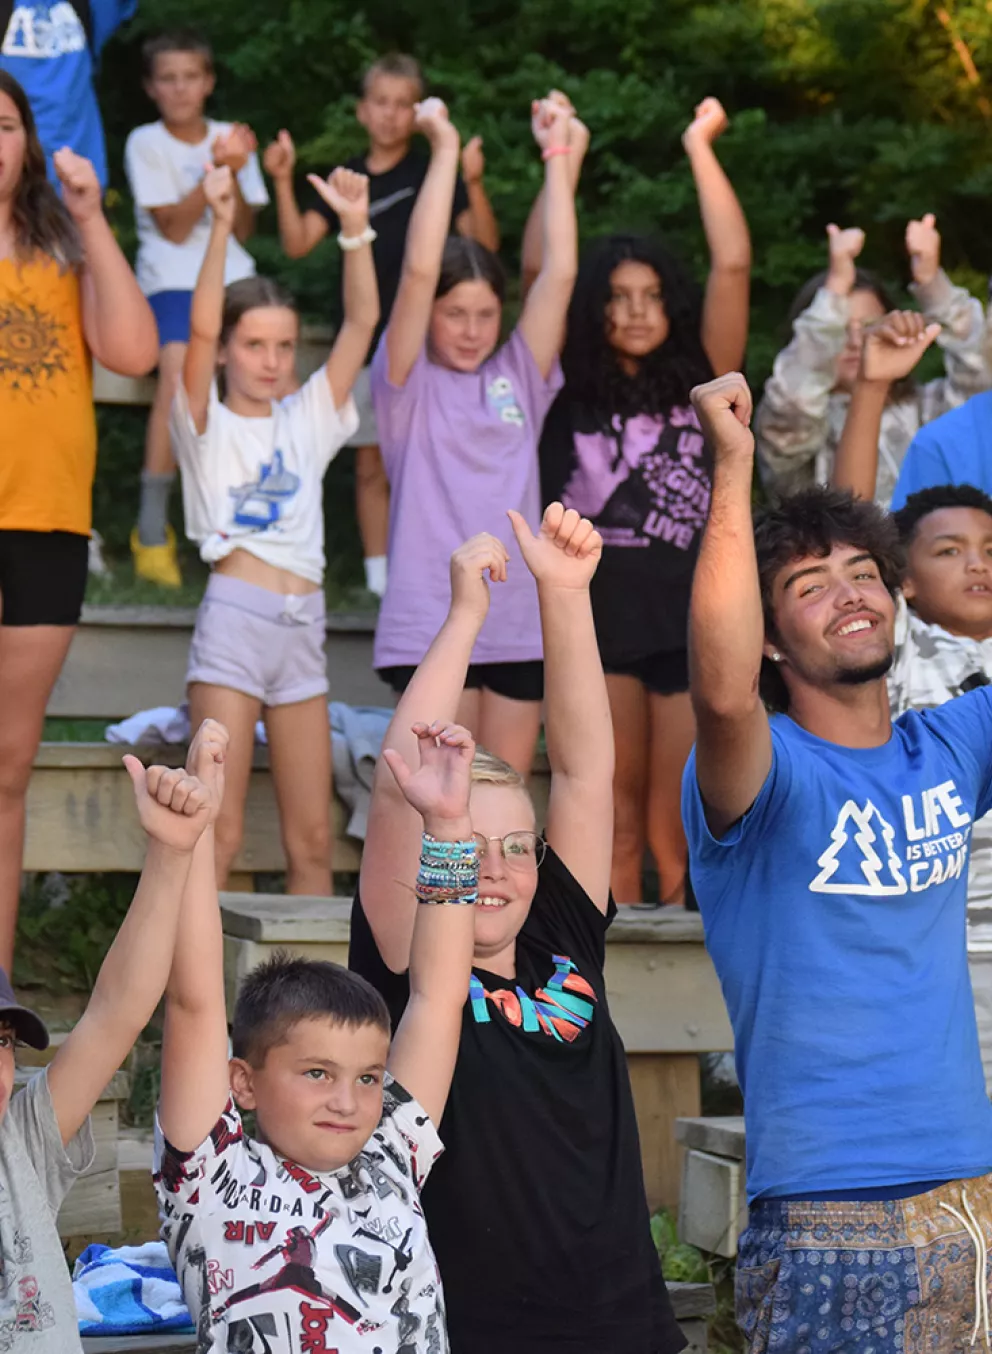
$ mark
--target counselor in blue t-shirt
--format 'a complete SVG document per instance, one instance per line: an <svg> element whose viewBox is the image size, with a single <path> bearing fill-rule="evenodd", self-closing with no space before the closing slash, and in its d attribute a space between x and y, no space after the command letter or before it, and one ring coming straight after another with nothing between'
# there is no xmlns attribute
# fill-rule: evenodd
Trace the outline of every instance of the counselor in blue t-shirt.
<svg viewBox="0 0 992 1354"><path fill-rule="evenodd" d="M137 0L89 0L88 15L82 14L67 0L56 3L15 1L0 47L0 66L22 85L30 103L48 166L49 178L53 180L52 153L66 145L93 163L102 187L107 187L107 162L104 136L94 83L97 57L117 28L137 11Z"/></svg>
<svg viewBox="0 0 992 1354"><path fill-rule="evenodd" d="M985 1089L966 954L966 880L972 823L992 808L992 688L982 688L932 711L909 712L895 721L890 740L880 748L852 749L816 738L783 714L770 718L773 754L770 773L751 809L717 841L707 827L692 753L684 775L683 804L693 883L734 1031L738 1076L745 1095L748 1198L794 1197L976 1176L992 1169L992 1108Z"/></svg>
<svg viewBox="0 0 992 1354"><path fill-rule="evenodd" d="M913 439L900 470L891 505L893 511L903 507L909 494L937 485L968 483L992 494L992 391L976 394L963 404L922 427Z"/></svg>

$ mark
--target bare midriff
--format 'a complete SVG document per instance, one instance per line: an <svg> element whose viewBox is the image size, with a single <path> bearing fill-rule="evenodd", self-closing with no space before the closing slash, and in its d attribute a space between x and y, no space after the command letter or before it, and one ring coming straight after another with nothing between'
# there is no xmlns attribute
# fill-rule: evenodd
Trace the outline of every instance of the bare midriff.
<svg viewBox="0 0 992 1354"><path fill-rule="evenodd" d="M238 579L283 596L304 596L320 591L320 586L292 572L270 564L246 550L236 548L231 554L216 562L213 567L217 573Z"/></svg>

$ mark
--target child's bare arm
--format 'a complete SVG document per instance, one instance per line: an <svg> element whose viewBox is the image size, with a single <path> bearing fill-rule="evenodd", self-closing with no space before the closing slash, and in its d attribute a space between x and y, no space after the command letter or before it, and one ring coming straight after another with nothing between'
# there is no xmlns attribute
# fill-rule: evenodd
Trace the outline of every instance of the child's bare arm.
<svg viewBox="0 0 992 1354"><path fill-rule="evenodd" d="M102 211L100 186L92 163L65 147L54 154L53 163L62 187L63 201L79 231L86 261L80 277L82 322L86 343L94 357L110 370L125 376L143 376L155 366L158 353L158 335L153 315Z"/></svg>
<svg viewBox="0 0 992 1354"><path fill-rule="evenodd" d="M399 701L382 744L412 763L416 759L418 738L410 729L431 718L454 723L474 644L488 612L490 596L485 574L493 584L506 580L507 550L495 537L482 533L461 546L451 559L452 600L447 618ZM402 792L386 761L381 758L376 768L360 880L361 903L384 963L395 973L405 972L409 965L417 904L408 884L416 874L422 827L420 818Z"/></svg>
<svg viewBox="0 0 992 1354"><path fill-rule="evenodd" d="M860 369L836 455L832 479L834 487L851 490L856 496L872 500L876 489L879 439L882 417L892 384L908 376L940 332L941 325L934 323L928 325L924 316L916 311L894 311L866 333L862 352Z"/></svg>
<svg viewBox="0 0 992 1354"><path fill-rule="evenodd" d="M177 936L167 988L162 1050L159 1120L168 1143L179 1151L191 1151L202 1143L224 1110L229 1093L227 1024L223 964L223 941L214 865L213 829L209 827L197 845L183 897ZM227 734L221 725L206 720L190 748L187 768L213 787L214 796L222 799Z"/></svg>
<svg viewBox="0 0 992 1354"><path fill-rule="evenodd" d="M475 136L468 141L461 151L461 171L470 205L456 217L455 227L458 234L475 240L493 252L499 251L500 235L498 224L484 184L485 162L481 136Z"/></svg>
<svg viewBox="0 0 992 1354"><path fill-rule="evenodd" d="M206 199L213 213L211 233L192 298L190 321L190 336L184 359L182 380L191 417L198 434L206 430L210 393L215 376L223 313L227 245L234 226L236 200L233 175L229 167L210 167L203 181Z"/></svg>
<svg viewBox="0 0 992 1354"><path fill-rule="evenodd" d="M570 114L561 103L546 99L533 103L532 130L545 162L542 233L543 245L540 271L523 307L518 327L543 378L548 377L563 344L566 318L577 269L577 226L575 208L575 181L568 162L572 153L569 140Z"/></svg>
<svg viewBox="0 0 992 1354"><path fill-rule="evenodd" d="M710 254L710 270L707 282L702 319L702 343L716 376L735 370L743 364L748 332L751 247L748 226L739 200L713 149L713 143L729 125L726 115L717 99L707 97L695 110L694 119L684 134L683 141L695 181L703 226Z"/></svg>
<svg viewBox="0 0 992 1354"><path fill-rule="evenodd" d="M355 380L366 360L373 333L379 318L378 288L370 240L365 236L369 229L369 188L367 176L339 166L325 181L311 174L308 181L338 216L343 250L343 320L326 365L326 372L335 406L339 409L350 393Z"/></svg>
<svg viewBox="0 0 992 1354"><path fill-rule="evenodd" d="M415 772L395 749L386 750L383 755L407 802L421 815L424 829L421 866L417 879L417 908L410 959L410 998L394 1038L388 1062L389 1071L438 1124L443 1113L457 1057L463 1008L467 998L474 943L474 919L478 880L478 858L473 841L469 804L474 743L470 734L460 726L439 721L412 726L419 744L420 766Z"/></svg>
<svg viewBox="0 0 992 1354"><path fill-rule="evenodd" d="M430 165L415 204L407 234L402 274L385 337L388 359L388 378L396 386L404 385L426 341L445 243L448 235L455 186L459 163L459 138L443 103L434 97L418 105L417 128L429 141L431 149Z"/></svg>
<svg viewBox="0 0 992 1354"><path fill-rule="evenodd" d="M153 766L146 771L136 757L128 756L123 760L133 783L139 816L149 840L144 868L131 907L105 959L84 1014L55 1055L48 1074L51 1098L64 1144L76 1134L153 1013L166 985L175 946L180 910L196 847L214 820L220 807L215 788L185 771Z"/></svg>
<svg viewBox="0 0 992 1354"><path fill-rule="evenodd" d="M328 223L319 212L311 210L301 213L296 200L293 182L293 173L296 161L295 147L289 132L283 129L265 151L263 158L263 167L273 180L279 233L283 250L290 259L298 259L308 254L328 233Z"/></svg>
<svg viewBox="0 0 992 1354"><path fill-rule="evenodd" d="M148 210L161 234L170 242L180 244L186 240L202 216L207 204L202 181L178 202L150 208Z"/></svg>
<svg viewBox="0 0 992 1354"><path fill-rule="evenodd" d="M524 301L540 272L544 249L543 228L545 197L545 188L543 183L526 221L521 248L521 294ZM588 128L580 121L568 96L557 90L552 90L548 96L549 102L557 103L569 111L568 143L570 150L567 160L574 194L577 190L583 163L589 146L590 136Z"/></svg>
<svg viewBox="0 0 992 1354"><path fill-rule="evenodd" d="M589 587L602 553L602 539L589 520L555 502L546 509L539 534L534 536L524 518L516 511L509 514L522 556L537 583L543 634L545 673L545 727L552 780L544 835L595 905L605 914L608 904L613 842L614 737L607 688L595 632Z"/></svg>

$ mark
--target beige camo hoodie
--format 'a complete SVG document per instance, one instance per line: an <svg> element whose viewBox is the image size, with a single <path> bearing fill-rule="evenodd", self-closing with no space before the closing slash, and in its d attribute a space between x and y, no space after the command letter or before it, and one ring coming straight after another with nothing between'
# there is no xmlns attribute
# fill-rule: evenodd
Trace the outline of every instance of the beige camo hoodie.
<svg viewBox="0 0 992 1354"><path fill-rule="evenodd" d="M833 391L837 359L845 345L848 299L821 287L808 308L795 320L792 342L779 353L755 415L755 433L759 472L765 488L777 493L788 493L812 483L828 483L850 401L849 394ZM992 375L986 359L984 314L980 302L940 270L930 285L909 287L928 321L937 321L944 327L936 343L944 350L945 376L917 386L912 397L887 403L881 424L876 500L884 506L889 505L906 451L920 427L992 385Z"/></svg>

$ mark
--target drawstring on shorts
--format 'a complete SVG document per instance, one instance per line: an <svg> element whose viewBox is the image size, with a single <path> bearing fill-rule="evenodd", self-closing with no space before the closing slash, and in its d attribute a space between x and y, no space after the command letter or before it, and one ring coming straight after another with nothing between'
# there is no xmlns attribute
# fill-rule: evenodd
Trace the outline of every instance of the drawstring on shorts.
<svg viewBox="0 0 992 1354"><path fill-rule="evenodd" d="M940 1206L958 1221L967 1233L975 1248L976 1257L975 1270L975 1320L970 1341L971 1346L976 1344L980 1328L984 1330L984 1342L987 1350L992 1351L992 1332L990 1328L988 1289L986 1276L988 1261L988 1251L983 1232L971 1209L966 1189L962 1187L961 1196L962 1213L949 1204L941 1201Z"/></svg>

